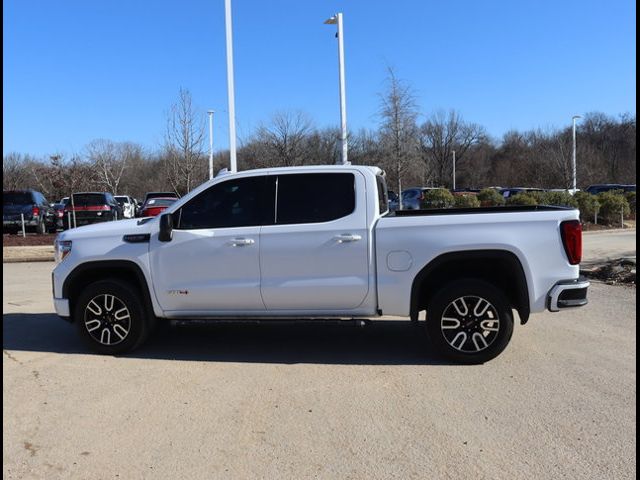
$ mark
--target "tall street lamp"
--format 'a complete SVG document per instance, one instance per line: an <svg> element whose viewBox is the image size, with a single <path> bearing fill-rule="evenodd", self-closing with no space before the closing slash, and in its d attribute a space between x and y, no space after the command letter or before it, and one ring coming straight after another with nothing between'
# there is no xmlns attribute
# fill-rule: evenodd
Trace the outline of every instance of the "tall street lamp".
<svg viewBox="0 0 640 480"><path fill-rule="evenodd" d="M339 75L340 97L341 131L341 141L342 147L341 164L348 164L348 157L347 153L348 149L347 142L346 104L344 65L344 53L343 30L343 18L342 13L338 13L331 17L323 23L337 26L338 49L339 63Z"/></svg>
<svg viewBox="0 0 640 480"><path fill-rule="evenodd" d="M456 158L455 149L454 151L453 149L452 154L453 160L452 158L453 166L453 179L452 186L453 186L452 190L455 190L456 188Z"/></svg>
<svg viewBox="0 0 640 480"><path fill-rule="evenodd" d="M232 31L231 4L231 0L225 0L225 18L226 40L227 68L228 98L229 124L229 138L230 160L230 171L233 172L237 171L236 152L235 112L234 87L233 60Z"/></svg>
<svg viewBox="0 0 640 480"><path fill-rule="evenodd" d="M573 127L572 132L573 145L572 152L572 172L573 186L572 191L574 195L577 191L576 168L576 120L582 118L580 115L574 115L572 118Z"/></svg>
<svg viewBox="0 0 640 480"><path fill-rule="evenodd" d="M213 120L214 110L208 110L209 120L209 179L213 179Z"/></svg>

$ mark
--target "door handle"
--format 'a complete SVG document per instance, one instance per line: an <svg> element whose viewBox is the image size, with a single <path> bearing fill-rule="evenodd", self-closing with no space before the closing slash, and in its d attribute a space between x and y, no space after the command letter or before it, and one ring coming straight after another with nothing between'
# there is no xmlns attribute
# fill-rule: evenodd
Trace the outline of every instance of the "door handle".
<svg viewBox="0 0 640 480"><path fill-rule="evenodd" d="M252 239L248 238L236 238L231 240L230 245L235 247L240 246L246 246L254 244L256 242Z"/></svg>
<svg viewBox="0 0 640 480"><path fill-rule="evenodd" d="M362 239L363 238L359 235L353 234L345 234L347 233L333 237L340 243L354 242Z"/></svg>

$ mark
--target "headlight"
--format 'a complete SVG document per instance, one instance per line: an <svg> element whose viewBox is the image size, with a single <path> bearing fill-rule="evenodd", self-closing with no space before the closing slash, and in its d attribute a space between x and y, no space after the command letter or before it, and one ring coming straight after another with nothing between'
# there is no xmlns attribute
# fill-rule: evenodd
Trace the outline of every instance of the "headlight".
<svg viewBox="0 0 640 480"><path fill-rule="evenodd" d="M72 246L72 241L63 241L55 240L55 263L59 263L71 252Z"/></svg>

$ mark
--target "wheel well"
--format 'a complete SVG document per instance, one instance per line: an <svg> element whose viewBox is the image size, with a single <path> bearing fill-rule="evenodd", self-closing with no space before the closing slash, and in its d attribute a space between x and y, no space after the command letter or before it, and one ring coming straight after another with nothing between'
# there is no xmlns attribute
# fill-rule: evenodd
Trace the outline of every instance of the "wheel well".
<svg viewBox="0 0 640 480"><path fill-rule="evenodd" d="M526 278L521 264L517 257L511 252L496 250L487 251L453 252L441 255L432 261L419 272L413 282L411 296L411 319L417 321L420 310L426 310L429 303L434 294L445 284L463 278L470 278L482 280L492 284L504 292L511 304L518 312L522 324L527 322L530 314L529 299Z"/></svg>
<svg viewBox="0 0 640 480"><path fill-rule="evenodd" d="M116 279L132 284L137 287L142 295L143 302L148 315L154 315L151 299L147 283L143 273L139 266L132 262L128 261L99 261L95 262L90 262L78 266L68 275L63 284L63 298L69 298L71 318L72 322L75 303L83 288L89 284L100 280L111 279Z"/></svg>

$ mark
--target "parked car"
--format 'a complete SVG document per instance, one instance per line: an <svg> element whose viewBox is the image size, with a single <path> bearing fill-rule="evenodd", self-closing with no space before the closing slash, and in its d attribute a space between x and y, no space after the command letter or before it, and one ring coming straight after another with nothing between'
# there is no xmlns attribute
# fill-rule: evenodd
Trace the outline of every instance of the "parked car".
<svg viewBox="0 0 640 480"><path fill-rule="evenodd" d="M79 334L96 352L115 355L140 347L157 321L226 318L373 318L388 315L407 316L427 330L433 345L451 360L463 363L481 363L496 357L508 346L514 327L514 309L523 325L533 313L585 306L589 284L580 274L582 232L578 209L546 206L489 207L462 211L398 211L389 216L384 173L377 167L340 165L249 170L221 176L188 193L159 216L143 221L132 219L60 233L55 248L58 263L53 272L53 302L58 315L76 323ZM426 310L426 320L420 324L417 317Z"/></svg>
<svg viewBox="0 0 640 480"><path fill-rule="evenodd" d="M148 192L145 194L145 198L143 202L143 205L147 203L147 201L153 198L172 198L177 199L181 197L176 193L174 192Z"/></svg>
<svg viewBox="0 0 640 480"><path fill-rule="evenodd" d="M32 231L40 234L55 231L55 220L54 211L42 193L31 189L17 190L3 191L3 233L16 233L22 229L22 220L24 217L25 230Z"/></svg>
<svg viewBox="0 0 640 480"><path fill-rule="evenodd" d="M53 217L54 215L56 229L63 229L64 227L63 219L65 215L65 211L66 203L61 202L53 204Z"/></svg>
<svg viewBox="0 0 640 480"><path fill-rule="evenodd" d="M545 190L539 188L517 187L513 187L511 188L503 188L499 190L499 193L506 199L520 193L535 192L540 192Z"/></svg>
<svg viewBox="0 0 640 480"><path fill-rule="evenodd" d="M122 210L122 218L134 218L136 215L136 206L134 201L131 196L123 195L118 195L114 197L120 206Z"/></svg>
<svg viewBox="0 0 640 480"><path fill-rule="evenodd" d="M595 184L591 185L585 189L586 192L595 195L604 192L613 191L617 191L615 190L626 192L636 192L636 185L624 184Z"/></svg>
<svg viewBox="0 0 640 480"><path fill-rule="evenodd" d="M458 188L456 189L451 191L451 192L454 196L469 195L477 195L481 191L480 189L462 188Z"/></svg>
<svg viewBox="0 0 640 480"><path fill-rule="evenodd" d="M80 193L74 193L71 197L66 206L63 221L63 227L66 231L69 227L69 217L72 223L71 227L77 227L99 222L106 222L121 219L123 215L122 209L111 193L107 192L84 192Z"/></svg>
<svg viewBox="0 0 640 480"><path fill-rule="evenodd" d="M407 189L402 192L402 210L417 210L422 209L422 204L424 200L424 196L427 191L437 189L437 187L415 187Z"/></svg>
<svg viewBox="0 0 640 480"><path fill-rule="evenodd" d="M399 198L397 194L393 191L389 190L388 192L389 210L392 211L396 211L399 207Z"/></svg>
<svg viewBox="0 0 640 480"><path fill-rule="evenodd" d="M156 216L165 210L177 200L177 198L171 198L155 197L148 200L143 206L141 213L141 217L149 217Z"/></svg>

